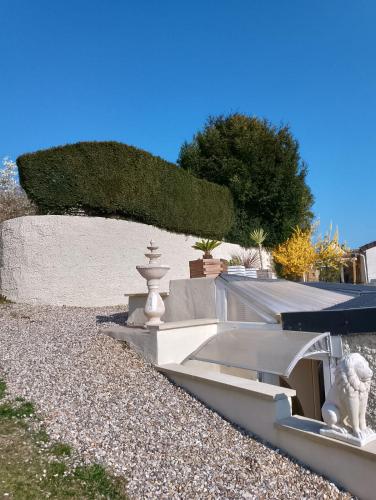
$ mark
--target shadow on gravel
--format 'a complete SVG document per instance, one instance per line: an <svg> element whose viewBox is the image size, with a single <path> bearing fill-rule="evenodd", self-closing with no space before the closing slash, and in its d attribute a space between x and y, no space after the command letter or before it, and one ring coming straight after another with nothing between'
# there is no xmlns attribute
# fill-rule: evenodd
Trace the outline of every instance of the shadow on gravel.
<svg viewBox="0 0 376 500"><path fill-rule="evenodd" d="M101 315L96 316L96 320L97 324L114 323L120 325L126 325L126 324L128 317L128 312L123 312L119 313L116 313L105 316L101 316Z"/></svg>

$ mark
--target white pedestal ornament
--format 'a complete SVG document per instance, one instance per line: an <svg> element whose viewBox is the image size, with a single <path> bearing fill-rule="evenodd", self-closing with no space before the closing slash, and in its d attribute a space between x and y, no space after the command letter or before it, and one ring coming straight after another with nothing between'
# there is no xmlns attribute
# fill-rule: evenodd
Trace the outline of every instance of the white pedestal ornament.
<svg viewBox="0 0 376 500"><path fill-rule="evenodd" d="M364 357L357 353L353 353L344 356L340 361L336 368L334 382L328 393L326 400L322 408L322 413L323 419L327 426L320 430L320 434L335 439L340 440L359 447L363 446L376 439L376 433L366 425L366 414L369 391L373 373Z"/></svg>
<svg viewBox="0 0 376 500"><path fill-rule="evenodd" d="M165 311L164 303L159 293L159 281L163 278L170 268L168 265L159 264L159 259L162 255L156 252L158 248L154 241L150 241L150 245L147 247L150 252L144 255L149 259L149 264L141 266L136 266L137 271L141 274L141 276L147 280L148 291L149 291L144 310L146 316L149 320L145 323L145 327L156 326L162 324L161 318Z"/></svg>

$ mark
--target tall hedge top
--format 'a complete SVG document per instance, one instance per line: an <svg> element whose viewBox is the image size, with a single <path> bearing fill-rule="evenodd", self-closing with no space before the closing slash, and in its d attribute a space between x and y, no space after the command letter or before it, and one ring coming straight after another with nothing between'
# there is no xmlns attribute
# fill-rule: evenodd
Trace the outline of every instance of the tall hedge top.
<svg viewBox="0 0 376 500"><path fill-rule="evenodd" d="M234 213L232 196L227 188L195 177L177 166L147 152L118 142L82 142L21 155L17 160L21 185L42 214L64 214L82 210L89 215L112 216L134 220L178 232L213 238L222 238L228 233L233 222Z"/></svg>

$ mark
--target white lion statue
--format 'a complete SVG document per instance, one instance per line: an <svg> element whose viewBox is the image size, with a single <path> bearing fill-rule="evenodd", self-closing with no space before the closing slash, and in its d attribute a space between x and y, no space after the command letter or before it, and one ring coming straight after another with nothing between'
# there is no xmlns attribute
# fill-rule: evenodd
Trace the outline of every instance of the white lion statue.
<svg viewBox="0 0 376 500"><path fill-rule="evenodd" d="M346 440L345 435L352 435L360 441L360 445L364 444L364 440L375 434L366 426L366 413L369 390L373 373L364 357L357 353L353 353L344 356L340 361L336 368L334 382L328 393L326 400L322 408L322 416L329 429L323 430L322 434L329 434L332 430L332 437ZM343 438L336 436L336 434L343 435Z"/></svg>

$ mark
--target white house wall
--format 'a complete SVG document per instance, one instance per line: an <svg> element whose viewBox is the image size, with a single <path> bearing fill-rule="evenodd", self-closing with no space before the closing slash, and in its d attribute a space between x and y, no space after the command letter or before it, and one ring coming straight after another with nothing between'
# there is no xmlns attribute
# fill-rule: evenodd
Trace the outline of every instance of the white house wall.
<svg viewBox="0 0 376 500"><path fill-rule="evenodd" d="M366 257L368 273L368 279L370 283L373 279L374 280L376 281L376 247L373 247L366 250Z"/></svg>
<svg viewBox="0 0 376 500"><path fill-rule="evenodd" d="M201 252L191 249L198 237L172 233L152 226L130 221L93 217L65 216L47 215L45 216L27 216L6 221L0 225L0 293L15 302L60 305L87 306L117 305L128 303L125 294L146 292L146 281L137 274L136 265L146 263L145 253L147 245L152 238L159 245L162 256L162 262L171 266L171 270L161 282L161 291L168 291L169 279L189 278L189 260L200 258ZM228 259L231 255L242 250L238 245L224 243L212 253L214 257Z"/></svg>

